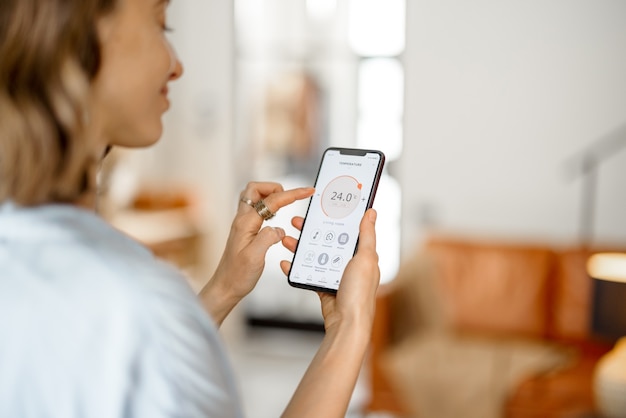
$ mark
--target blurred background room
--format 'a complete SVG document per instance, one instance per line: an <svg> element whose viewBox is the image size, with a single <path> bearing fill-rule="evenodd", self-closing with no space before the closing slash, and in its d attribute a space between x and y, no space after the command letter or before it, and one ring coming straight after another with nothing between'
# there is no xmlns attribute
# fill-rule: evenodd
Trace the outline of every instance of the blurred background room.
<svg viewBox="0 0 626 418"><path fill-rule="evenodd" d="M599 307L615 316L625 315L626 291L618 285L611 298L602 296L587 260L596 253L624 254L626 245L626 2L619 0L494 1L425 0L177 0L169 6L170 38L185 68L184 77L171 85L172 108L164 118L163 140L149 150L113 150L102 172L102 214L188 273L190 284L199 290L218 263L241 192L249 180L280 181L286 188L313 185L322 150L330 146L372 148L384 151L388 160L374 206L379 212L377 228L382 283L371 350L349 410L352 417L573 417L626 416L625 402L602 406L607 390L626 400L626 368L614 373L617 380L608 388L595 383L599 364L626 334L624 320L612 323L610 336L595 325ZM278 245L268 253L265 271L256 289L226 321L221 331L230 349L249 418L279 416L321 339L322 325L317 294L289 287L278 263L291 255ZM283 210L269 222L295 234L289 218L305 214L307 201ZM623 261L612 278L625 276Z"/></svg>

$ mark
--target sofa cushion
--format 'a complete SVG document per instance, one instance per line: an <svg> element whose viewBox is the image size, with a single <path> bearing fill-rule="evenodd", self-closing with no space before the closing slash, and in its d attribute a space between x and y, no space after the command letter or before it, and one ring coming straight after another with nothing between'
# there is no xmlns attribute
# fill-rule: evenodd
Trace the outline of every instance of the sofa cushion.
<svg viewBox="0 0 626 418"><path fill-rule="evenodd" d="M437 237L427 243L426 250L434 262L435 276L447 322L458 331L482 332L525 336L541 338L546 335L548 326L549 278L552 273L554 254L548 249L526 246L473 242Z"/></svg>
<svg viewBox="0 0 626 418"><path fill-rule="evenodd" d="M498 418L502 416L502 406L511 392L526 378L562 367L568 363L571 353L557 346L528 340L484 338L473 336L458 336L442 333L421 333L384 352L382 363L391 383L411 412L410 416L446 418Z"/></svg>

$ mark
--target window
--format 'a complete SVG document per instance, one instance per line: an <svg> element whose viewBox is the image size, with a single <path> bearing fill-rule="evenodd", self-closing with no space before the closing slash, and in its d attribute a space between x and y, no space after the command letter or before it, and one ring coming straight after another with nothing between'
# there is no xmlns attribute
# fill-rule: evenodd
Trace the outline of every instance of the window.
<svg viewBox="0 0 626 418"><path fill-rule="evenodd" d="M327 146L337 146L379 149L385 153L388 166L401 155L403 138L404 91L404 70L401 58L405 45L405 0L237 0L235 4L236 18L236 67L237 71L236 94L236 155L246 155L247 163L240 174L242 182L252 178L275 180L288 183L314 177L321 153ZM390 281L398 269L400 250L400 213L401 193L397 182L386 172L381 182L375 204L379 212L378 229L381 281ZM291 118L282 106L301 102L305 96L313 100L314 111L306 125L311 131L302 136L302 129L291 127L280 122ZM303 80L314 92L289 88L300 86ZM287 97L290 91L302 96ZM309 145L314 151L305 152Z"/></svg>

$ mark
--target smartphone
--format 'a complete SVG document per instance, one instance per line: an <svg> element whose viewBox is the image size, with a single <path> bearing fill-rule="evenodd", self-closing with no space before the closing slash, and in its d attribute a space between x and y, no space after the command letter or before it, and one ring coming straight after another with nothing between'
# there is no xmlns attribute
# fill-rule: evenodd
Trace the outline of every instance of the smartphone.
<svg viewBox="0 0 626 418"><path fill-rule="evenodd" d="M315 183L315 194L311 197L300 236L288 276L288 281L291 286L318 291L336 293L347 263L354 256L358 243L359 225L366 210L372 206L385 161L385 156L381 151L373 150L338 148L328 148L323 155Z"/></svg>

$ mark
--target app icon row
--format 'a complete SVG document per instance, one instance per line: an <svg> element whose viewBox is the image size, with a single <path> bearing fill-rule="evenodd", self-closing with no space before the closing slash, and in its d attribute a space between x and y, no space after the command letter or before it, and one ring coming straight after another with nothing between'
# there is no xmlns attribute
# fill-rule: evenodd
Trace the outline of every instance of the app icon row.
<svg viewBox="0 0 626 418"><path fill-rule="evenodd" d="M338 234L335 232L330 230L324 232L320 229L316 229L310 233L310 238L312 242L318 242L322 241L326 244L331 244L336 241L339 245L346 245L350 239L349 234L343 233Z"/></svg>
<svg viewBox="0 0 626 418"><path fill-rule="evenodd" d="M323 252L318 255L313 251L308 251L305 253L304 262L306 264L312 264L316 263L321 266L326 266L330 261L330 265L335 268L340 268L343 264L343 257L339 255L329 256L329 254Z"/></svg>

